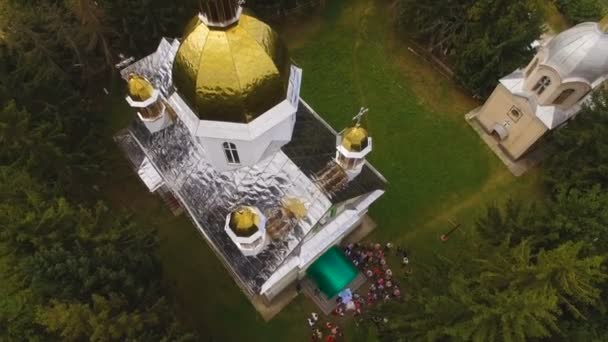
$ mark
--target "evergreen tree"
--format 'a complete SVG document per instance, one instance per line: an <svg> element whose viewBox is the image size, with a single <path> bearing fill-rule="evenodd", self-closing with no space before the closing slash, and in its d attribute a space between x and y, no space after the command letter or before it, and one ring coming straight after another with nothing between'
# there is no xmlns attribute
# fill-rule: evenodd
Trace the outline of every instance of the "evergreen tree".
<svg viewBox="0 0 608 342"><path fill-rule="evenodd" d="M574 24L590 21L599 21L605 13L605 9L606 3L599 0L554 0L555 3L559 10Z"/></svg>
<svg viewBox="0 0 608 342"><path fill-rule="evenodd" d="M576 118L568 123L567 128L553 131L550 137L550 146L555 152L543 164L547 183L551 190L555 191L561 188L567 189L574 188L583 189L598 184L604 188L608 188L608 88L604 87L595 92L591 104L585 107L578 113Z"/></svg>
<svg viewBox="0 0 608 342"><path fill-rule="evenodd" d="M603 256L585 257L581 255L582 244L566 243L552 250L535 253L530 243L525 240L514 246L508 239L498 246L472 249L477 251L460 260L449 262L443 267L445 275L433 270L434 282L445 285L441 291L432 286L429 290L418 292L407 305L387 306L380 309L389 319L389 323L380 334L387 340L401 340L420 339L435 341L447 339L457 341L524 341L534 338L545 338L560 332L558 322L564 310L583 318L582 311L599 300L599 285L606 280L605 271L602 267Z"/></svg>
<svg viewBox="0 0 608 342"><path fill-rule="evenodd" d="M550 231L559 236L559 240L564 241L582 241L586 242L586 249L595 254L604 253L608 251L608 193L601 186L597 185L587 189L572 189L568 190L561 188L556 191L554 198L548 205L546 219L543 223L543 230Z"/></svg>
<svg viewBox="0 0 608 342"><path fill-rule="evenodd" d="M406 34L412 34L416 38L429 46L431 53L438 54L448 59L454 67L455 73L459 80L474 93L485 96L494 88L499 78L526 64L534 53L530 45L542 32L542 14L539 8L539 3L535 0L452 0L439 2L428 0L419 1L411 0L400 0L400 23L407 29Z"/></svg>
<svg viewBox="0 0 608 342"><path fill-rule="evenodd" d="M508 236L512 245L518 244L525 239L533 239L535 243L540 244L557 239L559 235L549 229L543 230L546 218L543 212L535 204L529 205L518 202L513 199L508 199L505 204L504 208L500 208L495 205L489 205L485 214L477 219L476 224L476 230L480 235L483 240L492 245L497 246L504 242L506 237Z"/></svg>

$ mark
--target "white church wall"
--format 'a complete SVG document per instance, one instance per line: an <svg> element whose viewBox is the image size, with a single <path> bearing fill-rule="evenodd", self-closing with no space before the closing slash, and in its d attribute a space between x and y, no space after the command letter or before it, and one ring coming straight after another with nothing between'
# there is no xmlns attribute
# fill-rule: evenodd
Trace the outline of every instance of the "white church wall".
<svg viewBox="0 0 608 342"><path fill-rule="evenodd" d="M279 122L275 122L273 126L269 126L265 132L258 136L252 139L234 139L228 132L222 138L217 135L214 137L203 136L197 133L198 138L204 149L208 160L220 171L233 169L256 164L264 155L268 155L267 150L271 145L276 153L282 146L290 141L293 128L293 120L292 116L295 116L295 111L289 115L283 116L283 120ZM240 164L228 164L223 146L224 142L232 143L236 146L240 160ZM240 137L246 137L243 135L236 135Z"/></svg>
<svg viewBox="0 0 608 342"><path fill-rule="evenodd" d="M248 124L204 120L200 120L197 116L183 100L178 93L174 93L169 99L168 103L176 112L179 118L189 130L192 135L197 137L205 152L206 157L219 171L235 169L240 167L253 165L272 152L278 152L281 147L289 142L292 136L297 108L293 107L289 101L285 100L275 106L265 113ZM225 154L223 144L225 142L232 143L237 147L240 164L229 164Z"/></svg>
<svg viewBox="0 0 608 342"><path fill-rule="evenodd" d="M339 244L342 240L346 236L359 226L370 205L380 197L385 191L377 190L370 193L348 200L337 205L345 209L335 216L335 218L319 229L314 231L310 237L304 241L301 247L299 255L290 257L266 282L262 287L260 293L271 299L296 280L301 279L305 277L307 268L320 256L333 246Z"/></svg>
<svg viewBox="0 0 608 342"><path fill-rule="evenodd" d="M161 102L161 109L162 107L161 113L158 117L154 118L146 118L142 116L140 112L137 112L138 117L144 124L150 132L154 133L159 131L167 127L173 123L171 119L167 113L166 114L166 109L165 105Z"/></svg>
<svg viewBox="0 0 608 342"><path fill-rule="evenodd" d="M259 293L263 295L269 300L272 300L286 288L294 282L298 280L299 276L298 268L299 262L299 257L291 257L270 277L262 287Z"/></svg>
<svg viewBox="0 0 608 342"><path fill-rule="evenodd" d="M176 113L178 117L184 124L188 129L192 135L195 135L198 125L199 120L197 116L190 108L176 91L170 96L168 100L168 104L173 108Z"/></svg>
<svg viewBox="0 0 608 342"><path fill-rule="evenodd" d="M306 242L302 244L300 251L300 272L301 274L320 256L328 249L332 246L339 243L342 239L358 226L358 223L367 212L369 206L385 192L381 190L377 190L363 196L362 200L352 207L346 207L343 202L341 205L347 209L335 217L332 221L328 223Z"/></svg>

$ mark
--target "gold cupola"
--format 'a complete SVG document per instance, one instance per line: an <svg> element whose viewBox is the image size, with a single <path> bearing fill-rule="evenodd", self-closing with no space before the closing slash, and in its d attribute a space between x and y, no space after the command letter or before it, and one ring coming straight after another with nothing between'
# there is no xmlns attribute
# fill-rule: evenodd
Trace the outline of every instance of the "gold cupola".
<svg viewBox="0 0 608 342"><path fill-rule="evenodd" d="M275 32L266 24L249 14L241 13L237 0L214 0L207 2L215 5L202 7L202 13L193 19L187 27L174 61L173 70L173 80L178 92L200 119L244 123L250 122L285 99L289 74L289 59L286 47ZM233 23L227 26L216 26L209 23L209 18L217 21ZM227 13L216 13L223 8L228 8ZM233 6L238 6L238 11L234 11Z"/></svg>
<svg viewBox="0 0 608 342"><path fill-rule="evenodd" d="M260 226L260 218L258 215L251 207L244 206L240 207L232 213L230 217L229 226L236 235L240 237L247 237L258 231L258 227Z"/></svg>
<svg viewBox="0 0 608 342"><path fill-rule="evenodd" d="M342 145L348 150L352 152L359 152L366 148L368 144L368 139L369 135L366 129L362 127L360 123L356 123L355 125L346 129L343 136Z"/></svg>
<svg viewBox="0 0 608 342"><path fill-rule="evenodd" d="M128 80L127 84L128 90L128 94L133 100L143 102L149 99L153 96L154 92L154 88L150 82L146 78L136 74L130 74Z"/></svg>
<svg viewBox="0 0 608 342"><path fill-rule="evenodd" d="M127 78L127 90L128 96L125 98L128 104L137 111L137 115L151 133L155 133L169 126L173 123L172 118L167 114L165 105L159 90L155 88L153 84L148 79L141 75L134 73L130 73Z"/></svg>
<svg viewBox="0 0 608 342"><path fill-rule="evenodd" d="M266 225L266 217L258 208L250 206L240 206L226 216L225 232L245 257L255 255L260 252L265 248L267 242Z"/></svg>
<svg viewBox="0 0 608 342"><path fill-rule="evenodd" d="M371 152L372 148L372 140L367 131L363 126L361 122L363 117L369 109L362 107L357 115L353 119L353 124L339 134L337 138L336 155L335 162L345 171L349 181L355 178L361 171L365 161L365 156Z"/></svg>

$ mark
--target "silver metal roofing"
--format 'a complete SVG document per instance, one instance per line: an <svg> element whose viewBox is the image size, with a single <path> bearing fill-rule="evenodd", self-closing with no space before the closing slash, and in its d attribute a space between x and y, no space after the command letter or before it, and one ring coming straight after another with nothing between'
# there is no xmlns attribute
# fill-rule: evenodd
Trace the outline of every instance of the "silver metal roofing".
<svg viewBox="0 0 608 342"><path fill-rule="evenodd" d="M116 135L115 139L136 170L145 159L158 171L166 186L178 197L195 224L250 296L259 292L262 285L283 263L291 253L296 253L304 239L332 205L378 190L384 190L386 180L367 162L358 177L348 183L347 187L330 198L314 184L313 176L335 157L336 132L300 100L291 142L282 147L281 151L260 161L256 165L219 173L205 160L202 148L178 118L172 126L151 134L140 120L135 119L129 127ZM224 231L225 217L239 205L252 205L263 211L278 207L285 196L301 199L307 209L307 216L298 222L297 226L281 239L272 241L259 255L246 257L242 254ZM155 52L120 71L125 80L131 72L147 77L167 99L176 93L172 84L171 67L180 42L163 39Z"/></svg>
<svg viewBox="0 0 608 342"><path fill-rule="evenodd" d="M166 185L176 194L199 229L237 277L250 295L258 293L262 285L287 258L290 254L296 251L306 236L334 203L385 188L385 181L370 165L365 165L360 175L349 183L348 187L329 199L313 182L312 175L334 157L335 137L314 114L301 104L298 110L293 140L281 151L251 167L244 167L233 171L217 172L204 158L201 150L186 128L178 119L174 125L156 133L151 134L137 118L127 130L121 131L115 138L132 162L137 162L144 154L162 177ZM297 226L282 239L274 241L258 255L247 257L242 254L224 231L225 216L240 205L253 205L263 211L278 207L284 197L301 198L308 210L307 216L298 222ZM303 134L314 129L315 135Z"/></svg>
<svg viewBox="0 0 608 342"><path fill-rule="evenodd" d="M573 78L581 78L592 84L597 80L608 75L608 34L603 32L597 23L587 22L575 26L559 34L548 42L545 48L546 52L545 60L541 63L553 68L558 71L562 79Z"/></svg>

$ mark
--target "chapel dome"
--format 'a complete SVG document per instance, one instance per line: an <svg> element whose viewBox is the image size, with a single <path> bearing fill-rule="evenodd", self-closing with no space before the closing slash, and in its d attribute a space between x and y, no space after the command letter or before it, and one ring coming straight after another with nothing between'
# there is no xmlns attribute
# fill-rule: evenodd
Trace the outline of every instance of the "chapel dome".
<svg viewBox="0 0 608 342"><path fill-rule="evenodd" d="M187 27L173 64L173 82L180 94L200 119L244 123L250 122L285 99L289 73L289 59L286 47L276 33L266 24L248 14L241 14L237 22L227 27L209 27L203 23L200 16L195 17Z"/></svg>
<svg viewBox="0 0 608 342"><path fill-rule="evenodd" d="M368 139L369 135L366 129L360 126L360 124L356 124L356 125L345 130L343 137L342 144L343 147L352 152L359 152L363 150L367 147L368 143Z"/></svg>
<svg viewBox="0 0 608 342"><path fill-rule="evenodd" d="M548 42L545 48L546 54L544 59L541 63L555 69L563 80L569 78L580 78L592 84L597 80L608 75L608 34L598 23L588 22L579 24L559 34Z"/></svg>
<svg viewBox="0 0 608 342"><path fill-rule="evenodd" d="M238 208L230 214L229 225L230 229L239 237L246 237L250 236L259 230L260 222L260 217L253 208L247 206L243 206Z"/></svg>
<svg viewBox="0 0 608 342"><path fill-rule="evenodd" d="M145 101L152 97L154 92L154 89L151 83L145 78L136 74L130 74L128 80L127 84L128 92L129 96L135 101Z"/></svg>

